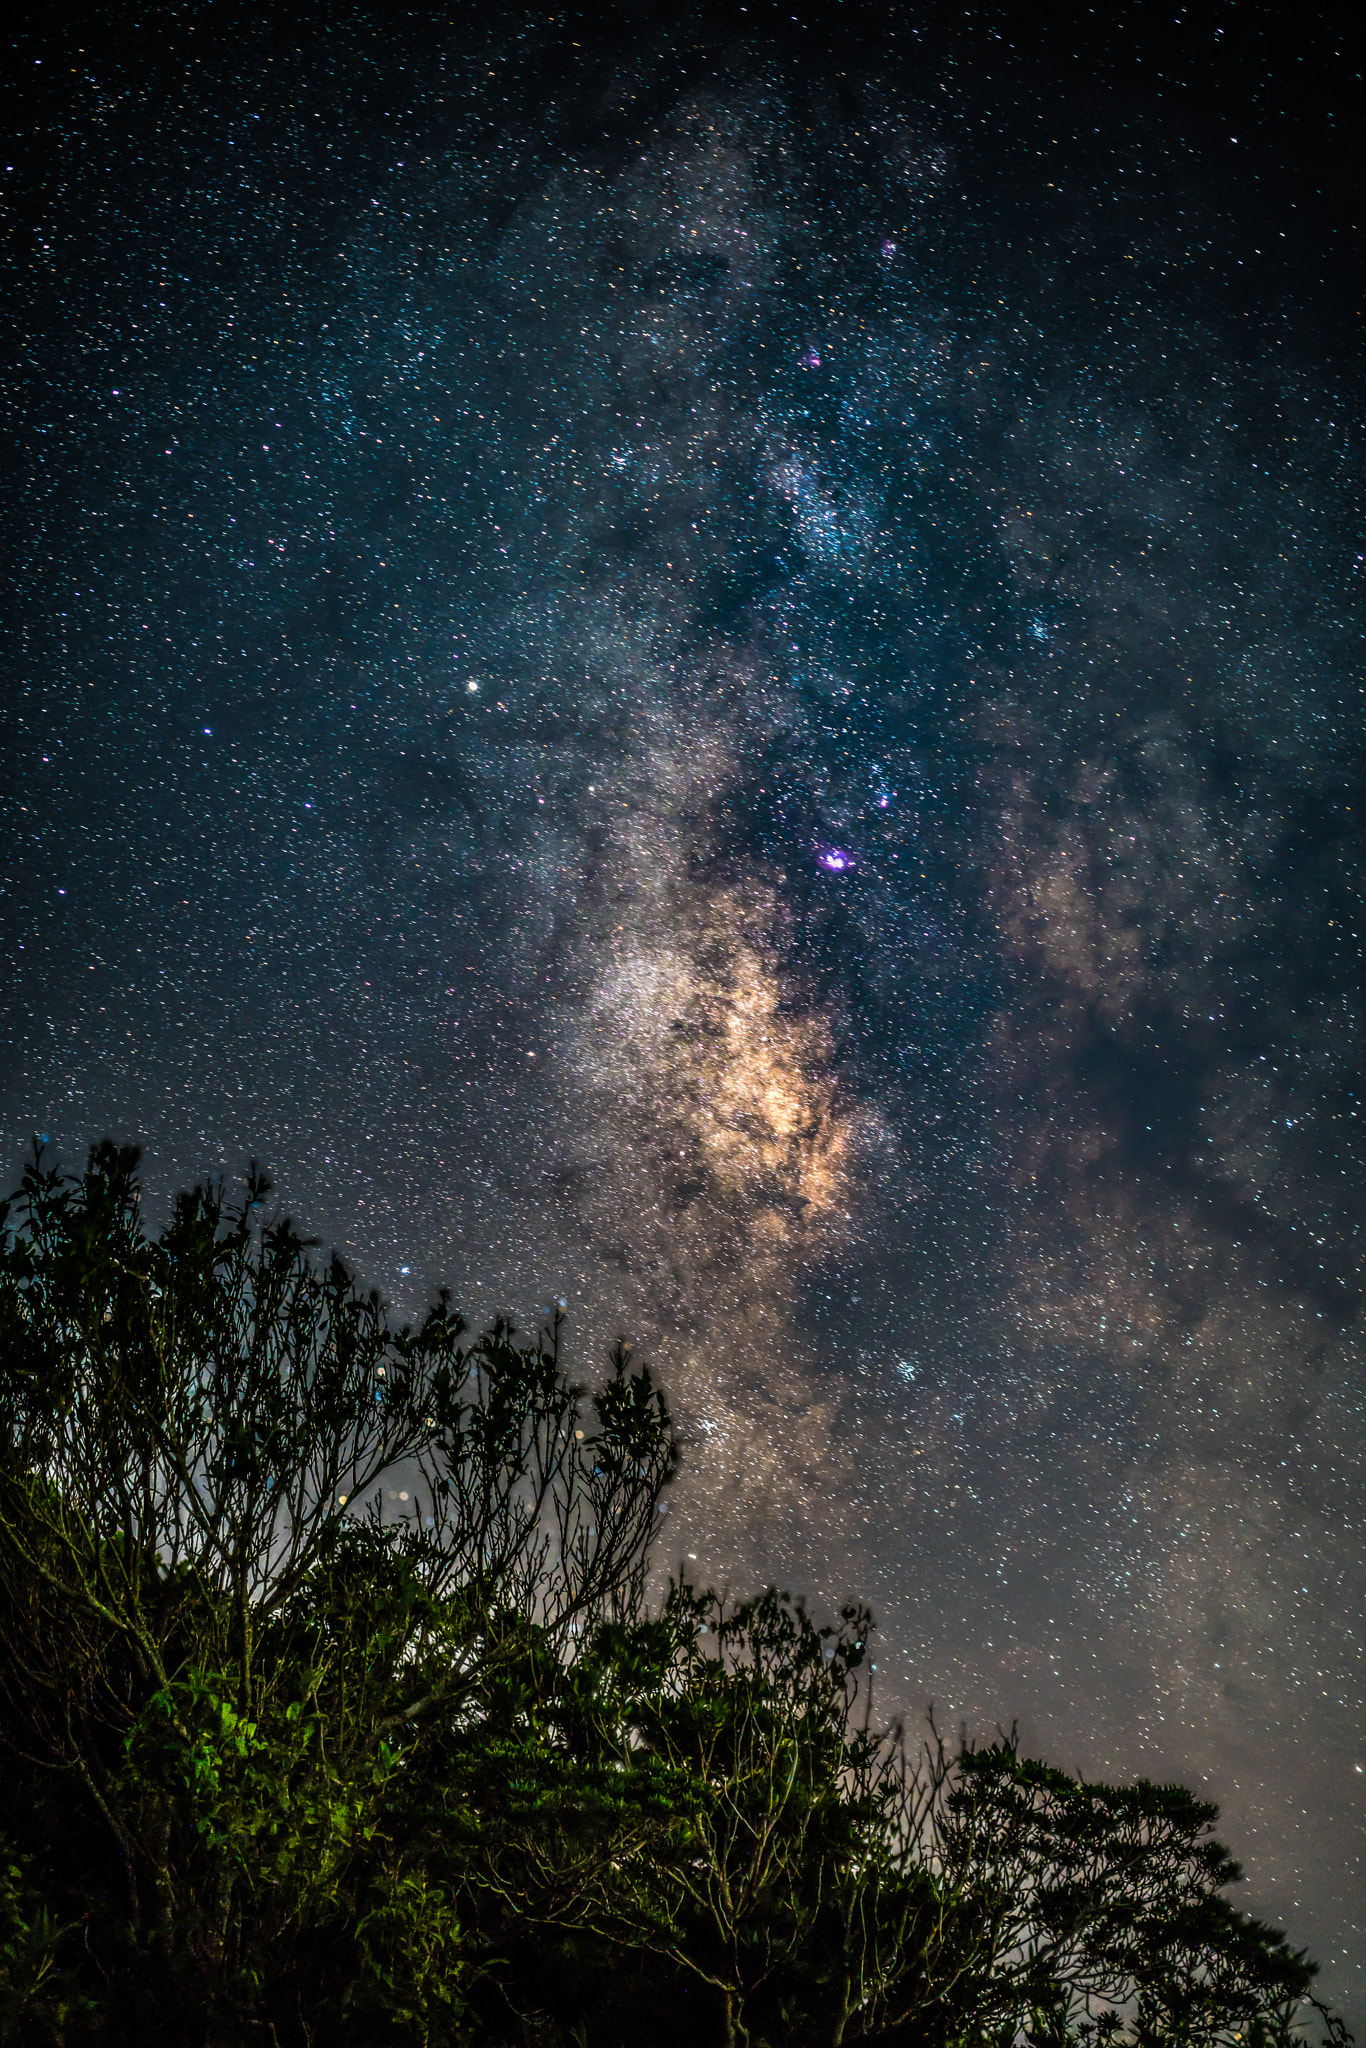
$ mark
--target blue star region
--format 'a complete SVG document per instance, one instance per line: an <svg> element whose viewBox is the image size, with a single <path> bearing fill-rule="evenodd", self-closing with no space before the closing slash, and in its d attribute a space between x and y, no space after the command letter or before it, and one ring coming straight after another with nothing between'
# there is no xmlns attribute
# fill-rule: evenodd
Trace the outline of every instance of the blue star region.
<svg viewBox="0 0 1366 2048"><path fill-rule="evenodd" d="M1055 45L986 16L848 19L839 37L789 15L607 19L505 11L488 30L338 11L316 26L175 6L74 14L18 42L2 175L20 349L3 398L10 455L5 1147L12 1169L36 1129L72 1164L103 1131L145 1142L149 1196L259 1156L293 1214L408 1310L446 1279L474 1317L566 1299L585 1366L621 1330L658 1361L688 1445L660 1551L707 1576L873 1600L884 1705L984 1726L1018 1717L1032 1746L1091 1773L1184 1776L1219 1798L1255 1904L1323 1957L1325 1994L1361 2010L1362 1641L1360 448L1346 142L1361 105L1331 36L1283 48L1260 17L1062 23Z"/></svg>

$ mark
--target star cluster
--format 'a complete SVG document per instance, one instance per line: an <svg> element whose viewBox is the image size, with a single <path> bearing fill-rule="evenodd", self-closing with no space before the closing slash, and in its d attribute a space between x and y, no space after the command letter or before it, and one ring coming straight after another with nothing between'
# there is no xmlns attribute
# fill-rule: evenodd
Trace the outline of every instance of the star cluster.
<svg viewBox="0 0 1366 2048"><path fill-rule="evenodd" d="M146 1142L152 1192L260 1156L294 1212L407 1309L448 1280L475 1316L564 1294L586 1354L622 1330L657 1359L688 1444L667 1538L707 1573L873 1599L888 1700L1023 1726L1064 1764L1198 1778L1221 1799L1271 1910L1320 1951L1333 1996L1359 1998L1362 1777L1362 715L1359 392L1347 381L1341 232L1253 30L1200 56L1093 36L1072 69L979 23L826 42L804 21L583 24L530 10L457 37L352 11L315 30L176 6L55 26L24 43L3 172L21 353L5 392L11 507L5 1153L46 1131L68 1162L105 1129Z"/></svg>

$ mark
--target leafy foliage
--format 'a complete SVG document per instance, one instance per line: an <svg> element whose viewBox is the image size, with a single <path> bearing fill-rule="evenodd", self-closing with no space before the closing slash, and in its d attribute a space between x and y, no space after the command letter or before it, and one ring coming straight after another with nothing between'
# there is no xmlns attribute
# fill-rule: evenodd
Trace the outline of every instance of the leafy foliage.
<svg viewBox="0 0 1366 2048"><path fill-rule="evenodd" d="M924 2048L1290 2042L1316 2016L1334 2043L1343 2030L1311 1997L1312 1965L1223 1896L1239 1872L1210 1834L1216 1812L1178 1787L1090 1785L1020 1756L1013 1738L951 1755L933 1731L918 1751L872 1723L866 1673L871 1617L852 1606L827 1628L775 1589L736 1605L677 1581L653 1614L644 1601L650 1536L677 1458L667 1408L649 1374L619 1345L593 1398L565 1374L559 1317L528 1343L505 1321L471 1340L444 1295L417 1327L392 1327L381 1302L262 1209L269 1189L254 1171L236 1206L216 1187L183 1195L159 1237L142 1228L134 1153L103 1145L78 1181L45 1170L36 1154L0 1234L0 1697L10 1766L0 1777L0 2042L302 2047L343 2032L384 2048L681 2044L924 2044Z"/></svg>

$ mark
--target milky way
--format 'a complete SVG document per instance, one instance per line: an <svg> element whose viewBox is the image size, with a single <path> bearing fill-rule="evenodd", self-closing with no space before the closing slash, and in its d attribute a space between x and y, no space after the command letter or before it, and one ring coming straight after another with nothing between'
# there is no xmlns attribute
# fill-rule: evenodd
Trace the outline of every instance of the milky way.
<svg viewBox="0 0 1366 2048"><path fill-rule="evenodd" d="M887 1706L1009 1723L1065 1765L1196 1779L1220 1799L1263 1906L1325 1958L1325 1989L1352 2004L1362 1985L1362 1370L1360 394L1348 381L1338 227L1291 160L1256 38L1230 53L1225 103L1181 54L1083 52L1064 81L989 27L805 44L803 23L574 30L531 14L443 42L350 12L309 34L175 8L54 28L26 43L7 153L21 355L7 386L11 549L5 1157L42 1130L72 1163L102 1131L145 1142L151 1192L261 1157L291 1210L407 1309L446 1279L475 1316L567 1298L585 1365L620 1331L658 1361L688 1447L660 1549L703 1575L873 1600Z"/></svg>

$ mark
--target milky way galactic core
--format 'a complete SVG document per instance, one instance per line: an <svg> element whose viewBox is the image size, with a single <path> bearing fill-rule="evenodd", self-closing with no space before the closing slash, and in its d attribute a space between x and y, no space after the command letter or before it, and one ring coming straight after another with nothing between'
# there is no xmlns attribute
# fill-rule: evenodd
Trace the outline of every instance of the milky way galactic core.
<svg viewBox="0 0 1366 2048"><path fill-rule="evenodd" d="M10 550L4 1140L11 1173L35 1129L71 1164L104 1132L146 1144L149 1196L259 1157L294 1215L410 1313L445 1280L474 1318L566 1300L585 1371L619 1333L657 1362L686 1440L659 1552L706 1577L872 1601L885 1706L1009 1724L1065 1766L1192 1779L1219 1799L1256 1894L1324 1959L1324 1993L1360 2005L1362 1874L1362 697L1359 389L1351 380L1354 75L1332 42L1274 45L1262 17L1154 26L1120 12L1028 36L982 18L896 11L832 37L813 16L568 18L509 9L483 31L338 12L323 30L174 5L43 25L21 45L3 171L21 352L5 388Z"/></svg>

